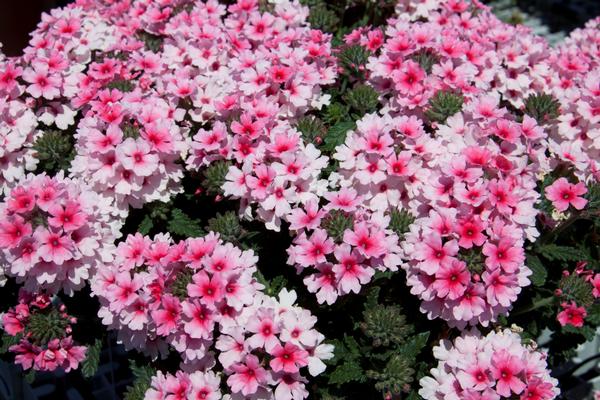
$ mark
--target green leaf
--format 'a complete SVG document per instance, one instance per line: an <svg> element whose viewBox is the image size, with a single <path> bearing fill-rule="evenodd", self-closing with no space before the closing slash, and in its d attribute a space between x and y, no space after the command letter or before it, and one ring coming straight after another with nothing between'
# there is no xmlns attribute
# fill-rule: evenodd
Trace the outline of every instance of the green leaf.
<svg viewBox="0 0 600 400"><path fill-rule="evenodd" d="M204 233L198 221L193 219L186 214L180 209L174 208L171 212L171 218L168 222L167 227L168 231L176 235L184 237L199 237Z"/></svg>
<svg viewBox="0 0 600 400"><path fill-rule="evenodd" d="M590 341L595 337L596 329L591 327L587 325L580 327L575 327L571 325L566 325L561 328L562 332L571 334L576 335L582 335L586 341Z"/></svg>
<svg viewBox="0 0 600 400"><path fill-rule="evenodd" d="M32 384L35 380L36 375L36 371L34 369L30 369L24 376L25 381L29 384Z"/></svg>
<svg viewBox="0 0 600 400"><path fill-rule="evenodd" d="M588 322L593 325L596 326L600 325L600 304L593 304L592 306L588 308L587 313L586 322Z"/></svg>
<svg viewBox="0 0 600 400"><path fill-rule="evenodd" d="M329 376L329 384L333 384L339 386L346 383L351 382L363 382L366 378L363 370L357 362L353 361L346 361L335 369Z"/></svg>
<svg viewBox="0 0 600 400"><path fill-rule="evenodd" d="M429 101L429 106L424 115L431 121L440 124L444 124L448 118L461 111L464 100L464 98L461 93L449 91L438 91Z"/></svg>
<svg viewBox="0 0 600 400"><path fill-rule="evenodd" d="M539 287L543 286L546 281L547 275L547 271L540 259L536 255L528 254L527 257L527 266L532 270L532 274L530 277L532 284Z"/></svg>
<svg viewBox="0 0 600 400"><path fill-rule="evenodd" d="M211 164L205 169L203 173L204 177L202 184L206 190L207 194L215 195L223 193L222 187L226 179L225 179L231 165L232 165L230 161L221 160Z"/></svg>
<svg viewBox="0 0 600 400"><path fill-rule="evenodd" d="M344 340L346 347L349 351L349 355L348 353L347 356L352 359L356 359L360 358L361 354L362 354L360 348L359 344L353 336L345 335Z"/></svg>
<svg viewBox="0 0 600 400"><path fill-rule="evenodd" d="M554 261L554 260L563 261L580 261L585 258L585 254L584 256L579 249L573 247L556 245L557 244L549 243L551 244L537 245L537 252L549 260Z"/></svg>
<svg viewBox="0 0 600 400"><path fill-rule="evenodd" d="M85 359L82 363L81 367L81 371L82 375L86 378L90 378L95 375L99 365L100 356L102 348L102 340L97 338L93 345L88 346Z"/></svg>
<svg viewBox="0 0 600 400"><path fill-rule="evenodd" d="M379 295L381 288L380 286L376 286L369 288L369 289L366 296L365 309L376 308L378 305L378 301Z"/></svg>
<svg viewBox="0 0 600 400"><path fill-rule="evenodd" d="M525 101L524 113L535 119L541 125L553 120L559 116L560 103L551 95L543 93L544 94L538 94L530 95Z"/></svg>
<svg viewBox="0 0 600 400"><path fill-rule="evenodd" d="M425 346L429 338L430 332L423 332L413 336L400 348L399 353L408 358L416 358L417 356Z"/></svg>
<svg viewBox="0 0 600 400"><path fill-rule="evenodd" d="M22 336L21 334L16 335L12 336L4 332L2 336L2 343L0 347L0 354L3 354L8 352L10 347L14 345L18 344Z"/></svg>
<svg viewBox="0 0 600 400"><path fill-rule="evenodd" d="M147 365L143 365L139 366L132 361L130 361L130 368L134 376L134 381L132 385L128 386L124 395L123 400L144 400L146 391L150 388L151 380L156 372L153 368Z"/></svg>
<svg viewBox="0 0 600 400"><path fill-rule="evenodd" d="M333 152L337 146L342 144L345 142L348 131L355 129L356 125L353 121L343 121L336 124L329 129L325 137L324 142L322 149L329 152Z"/></svg>
<svg viewBox="0 0 600 400"><path fill-rule="evenodd" d="M148 215L145 215L143 219L139 225L137 231L143 235L147 235L150 232L154 225L152 218Z"/></svg>
<svg viewBox="0 0 600 400"><path fill-rule="evenodd" d="M39 161L38 168L52 175L61 170L67 171L75 155L75 151L73 146L74 140L71 134L65 131L51 130L42 134L35 142L33 146L34 155Z"/></svg>

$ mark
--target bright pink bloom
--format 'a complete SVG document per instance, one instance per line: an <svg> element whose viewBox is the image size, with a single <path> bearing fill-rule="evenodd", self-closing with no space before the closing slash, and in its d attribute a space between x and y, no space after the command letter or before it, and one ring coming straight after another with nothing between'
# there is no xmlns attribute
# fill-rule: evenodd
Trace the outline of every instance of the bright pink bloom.
<svg viewBox="0 0 600 400"><path fill-rule="evenodd" d="M501 395L505 397L510 397L511 393L520 394L526 387L525 383L519 378L519 376L524 367L523 361L515 357L504 351L493 355L491 367L492 375L497 381L496 386L496 391Z"/></svg>
<svg viewBox="0 0 600 400"><path fill-rule="evenodd" d="M271 353L274 357L269 364L275 372L283 371L287 373L293 373L298 372L299 368L307 365L308 363L307 356L308 358L308 352L289 342L282 346L278 344L272 349Z"/></svg>
<svg viewBox="0 0 600 400"><path fill-rule="evenodd" d="M583 209L587 203L587 200L579 196L583 195L588 192L584 184L580 182L574 185L568 182L566 178L558 178L551 186L546 187L545 192L546 196L558 211L566 211L570 205L579 210Z"/></svg>
<svg viewBox="0 0 600 400"><path fill-rule="evenodd" d="M231 370L235 373L227 379L227 383L230 387L233 393L242 393L245 397L257 392L259 386L266 383L266 381L268 374L260 365L259 359L253 355L247 355L243 363L236 364L231 367Z"/></svg>
<svg viewBox="0 0 600 400"><path fill-rule="evenodd" d="M564 309L557 315L557 319L562 326L571 325L578 328L582 327L584 323L584 320L587 315L586 309L582 306L578 307L574 301L569 302L571 303L562 302L560 306Z"/></svg>

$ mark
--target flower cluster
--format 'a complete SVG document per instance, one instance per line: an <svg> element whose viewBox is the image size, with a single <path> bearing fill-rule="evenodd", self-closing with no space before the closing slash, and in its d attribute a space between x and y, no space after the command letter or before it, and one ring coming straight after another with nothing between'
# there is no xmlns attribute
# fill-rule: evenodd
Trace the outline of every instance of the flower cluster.
<svg viewBox="0 0 600 400"><path fill-rule="evenodd" d="M390 110L410 115L422 115L431 99L440 92L459 93L468 101L483 94L500 95L515 108L523 108L526 97L537 92L544 92L550 74L548 45L543 39L534 35L525 26L513 26L502 22L478 1L411 1L398 1L396 18L389 21L386 30L386 40L367 65L370 76L370 83L375 87ZM346 39L348 43L362 43L361 35L352 35Z"/></svg>
<svg viewBox="0 0 600 400"><path fill-rule="evenodd" d="M67 372L78 368L80 362L84 360L87 347L75 345L71 334L72 330L71 325L77 322L75 318L68 315L64 304L55 305L47 294L31 294L21 290L19 297L19 304L2 315L2 327L8 335L15 337L17 344L10 346L9 351L15 354L15 363L21 365L24 370L32 368L39 371L53 371L58 368L62 369Z"/></svg>
<svg viewBox="0 0 600 400"><path fill-rule="evenodd" d="M557 320L561 326L572 326L576 328L582 328L586 318L591 307L600 296L600 273L596 273L592 270L587 268L587 262L579 262L573 272L564 270L559 285L554 294L560 300L560 310L557 315Z"/></svg>
<svg viewBox="0 0 600 400"><path fill-rule="evenodd" d="M27 171L34 171L38 161L32 145L44 135L45 130L52 128L64 131L73 126L77 112L71 101L78 93L77 80L90 62L94 52L106 50L115 43L114 28L101 15L98 10L92 7L86 9L78 6L55 10L50 14L43 14L42 19L22 57L0 58L0 166L0 189L5 192L24 178ZM53 154L53 157L67 157L67 154Z"/></svg>
<svg viewBox="0 0 600 400"><path fill-rule="evenodd" d="M326 368L321 360L332 356L330 345L322 344L324 337L313 328L317 320L308 311L294 305L296 297L294 292L281 291L279 300L266 296L259 291L262 286L253 278L257 258L251 250L242 251L229 243L223 243L215 233L173 244L167 235L158 235L152 240L139 234L129 237L118 246L115 262L97 274L91 288L102 304L99 315L107 326L118 331L119 338L128 349L139 349L155 357L167 355L167 343L181 353L185 368L212 368L217 358L228 377L227 382L233 393L241 393L245 396L267 391L283 382L293 390L306 396L300 369L307 366L312 376L320 373ZM268 361L270 367L266 370L261 364Z"/></svg>
<svg viewBox="0 0 600 400"><path fill-rule="evenodd" d="M558 162L565 163L574 167L576 176L583 181L598 180L600 176L600 166L598 162L600 158L600 103L598 99L600 92L600 74L599 70L600 62L600 53L597 49L600 45L600 35L599 31L600 17L587 23L585 28L574 30L567 40L557 48L552 56L552 94L557 98L560 105L560 115L553 120L551 125L552 129L549 135L550 149Z"/></svg>
<svg viewBox="0 0 600 400"><path fill-rule="evenodd" d="M170 54L172 74L166 88L170 94L190 103L191 120L208 125L195 133L187 163L189 168L198 169L225 162L228 167L222 188L226 196L241 200L240 214L255 215L266 224L268 229L279 230L281 219L285 219L292 206L312 200L317 202L327 183L318 178L328 161L313 144L305 144L299 132L290 125L295 119L311 108L319 108L328 101L328 96L321 94L321 86L334 82L335 69L330 47L330 36L309 28L306 23L307 9L294 2L283 1L275 4L273 14L257 12L258 2L249 2L230 8L231 13L223 21L219 18L224 12L222 5L209 14L199 6L192 11L192 25L184 18L175 18L167 28L167 32L187 44L186 52L199 55L198 59L187 63L176 53ZM197 31L208 24L212 29L199 38ZM182 92L182 85L186 85L188 91Z"/></svg>
<svg viewBox="0 0 600 400"><path fill-rule="evenodd" d="M114 241L119 236L120 222L110 218L111 206L108 202L80 181L64 178L60 174L52 178L44 174L38 175L30 174L11 190L0 205L0 261L5 274L16 278L29 292L35 292L41 289L54 293L61 291L70 294L84 286L89 278L105 263L112 261L114 254Z"/></svg>
<svg viewBox="0 0 600 400"><path fill-rule="evenodd" d="M557 380L551 377L547 367L545 354L536 350L533 346L522 345L520 335L508 329L503 331L491 332L485 337L476 331L466 331L452 343L448 341L444 341L432 349L439 365L431 370L431 376L420 379L421 389L419 393L425 400L442 398L456 400L492 399L511 398L545 400L553 399L558 395Z"/></svg>

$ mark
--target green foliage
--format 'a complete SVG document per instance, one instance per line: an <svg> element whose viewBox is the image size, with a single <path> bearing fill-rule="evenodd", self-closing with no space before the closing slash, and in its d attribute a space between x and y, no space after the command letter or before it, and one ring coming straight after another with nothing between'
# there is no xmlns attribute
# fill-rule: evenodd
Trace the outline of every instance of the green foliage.
<svg viewBox="0 0 600 400"><path fill-rule="evenodd" d="M159 36L153 34L142 30L139 30L137 34L138 39L144 42L145 49L151 52L155 53L159 52L162 47L163 42L163 38Z"/></svg>
<svg viewBox="0 0 600 400"><path fill-rule="evenodd" d="M389 228L393 230L397 235L401 240L409 230L410 225L414 222L415 218L412 214L406 210L393 209L390 213L390 221Z"/></svg>
<svg viewBox="0 0 600 400"><path fill-rule="evenodd" d="M356 111L357 115L356 114L357 119L361 118L367 113L371 113L377 111L377 107L379 103L378 97L379 97L378 93L370 86L362 84L359 84L345 94L344 99L351 108Z"/></svg>
<svg viewBox="0 0 600 400"><path fill-rule="evenodd" d="M367 371L367 376L376 381L375 386L376 389L383 393L399 394L403 392L407 392L410 388L410 384L413 380L414 370L411 361L403 355L398 354L391 357L382 372L371 370Z"/></svg>
<svg viewBox="0 0 600 400"><path fill-rule="evenodd" d="M337 56L339 65L343 68L346 73L352 76L361 77L371 52L359 45L352 45L341 48Z"/></svg>
<svg viewBox="0 0 600 400"><path fill-rule="evenodd" d="M54 338L63 338L65 335L65 330L68 325L68 320L62 316L60 312L54 308L49 308L49 311L41 310L38 312L31 313L29 317L28 332L32 341L39 345L44 345Z"/></svg>
<svg viewBox="0 0 600 400"><path fill-rule="evenodd" d="M474 248L468 249L462 249L458 257L465 262L469 271L474 274L481 274L485 269L485 258L482 253L480 248Z"/></svg>
<svg viewBox="0 0 600 400"><path fill-rule="evenodd" d="M585 257L579 249L575 247L557 245L553 243L548 243L537 246L537 252L549 260L570 261L579 261L585 258Z"/></svg>
<svg viewBox="0 0 600 400"><path fill-rule="evenodd" d="M547 271L539 257L533 254L527 254L527 260L526 265L532 270L532 274L529 278L534 286L542 286L545 284L547 276Z"/></svg>
<svg viewBox="0 0 600 400"><path fill-rule="evenodd" d="M130 360L130 368L134 376L134 381L132 385L128 386L123 398L125 400L144 400L146 391L150 388L151 380L156 372L155 369L147 365L138 365L134 362Z"/></svg>
<svg viewBox="0 0 600 400"><path fill-rule="evenodd" d="M262 291L270 296L277 296L283 288L287 286L288 282L286 278L282 275L278 275L271 279L267 279L259 270L254 275L258 282L262 284L266 288Z"/></svg>
<svg viewBox="0 0 600 400"><path fill-rule="evenodd" d="M332 210L322 219L321 225L327 232L329 236L333 238L338 243L342 241L345 230L353 228L354 224L354 220L352 215L345 212L341 210Z"/></svg>
<svg viewBox="0 0 600 400"><path fill-rule="evenodd" d="M167 224L167 228L170 233L187 238L188 237L197 237L202 236L204 232L200 225L198 220L195 220L190 217L181 210L177 208L173 208L171 212L171 218Z"/></svg>
<svg viewBox="0 0 600 400"><path fill-rule="evenodd" d="M8 352L10 347L14 345L18 344L22 337L22 335L20 334L13 336L10 335L4 332L3 333L1 338L0 353L0 354L4 354Z"/></svg>
<svg viewBox="0 0 600 400"><path fill-rule="evenodd" d="M342 384L350 382L364 382L365 376L361 367L356 361L345 361L340 365L330 374L329 379L329 384L340 386Z"/></svg>
<svg viewBox="0 0 600 400"><path fill-rule="evenodd" d="M136 139L140 137L140 131L138 126L131 123L124 123L122 127L123 135L123 139L131 138Z"/></svg>
<svg viewBox="0 0 600 400"><path fill-rule="evenodd" d="M391 306L379 306L367 308L363 313L363 317L364 321L360 323L360 327L366 336L370 338L374 347L387 346L395 344L396 345L402 344L405 340L413 331L413 327L407 323L406 318L402 313L400 306L393 305Z"/></svg>
<svg viewBox="0 0 600 400"><path fill-rule="evenodd" d="M320 118L313 116L305 116L300 118L296 125L296 127L301 134L305 142L308 143L320 144L327 131L326 126Z"/></svg>
<svg viewBox="0 0 600 400"><path fill-rule="evenodd" d="M431 122L436 122L439 124L444 124L449 117L459 112L462 108L464 99L461 93L459 93L448 91L439 91L431 98L430 98L428 107L424 114L429 120Z"/></svg>
<svg viewBox="0 0 600 400"><path fill-rule="evenodd" d="M67 171L75 155L74 144L73 138L68 132L57 130L51 130L44 133L36 139L33 148L35 151L35 156L39 161L38 168L52 175L61 170Z"/></svg>
<svg viewBox="0 0 600 400"><path fill-rule="evenodd" d="M203 173L204 178L202 183L208 195L216 195L223 194L222 186L225 182L225 178L232 163L229 161L220 160L212 164L205 169Z"/></svg>
<svg viewBox="0 0 600 400"><path fill-rule="evenodd" d="M334 125L345 120L349 119L349 107L342 103L338 102L334 102L329 105L326 109L324 114L322 118L324 122L330 125Z"/></svg>
<svg viewBox="0 0 600 400"><path fill-rule="evenodd" d="M96 339L94 343L87 347L86 356L85 360L82 363L80 368L82 375L86 378L90 378L96 374L99 364L102 347L102 339Z"/></svg>
<svg viewBox="0 0 600 400"><path fill-rule="evenodd" d="M135 87L133 82L129 80L121 79L116 79L118 80L114 80L108 84L107 84L106 88L111 89L116 89L122 92L131 92L134 88Z"/></svg>
<svg viewBox="0 0 600 400"><path fill-rule="evenodd" d="M186 268L176 273L176 277L172 284L170 289L172 294L177 297L181 300L188 298L187 286L192 283L193 279L194 271L190 268Z"/></svg>
<svg viewBox="0 0 600 400"><path fill-rule="evenodd" d="M568 301L575 301L576 304L580 306L589 307L594 303L594 297L592 291L592 286L586 281L584 277L575 273L573 273L567 276L563 276L559 283L559 287L562 292L562 297Z"/></svg>
<svg viewBox="0 0 600 400"><path fill-rule="evenodd" d="M409 58L418 63L423 70L428 74L430 74L432 70L433 65L439 62L439 58L432 49L421 49L409 55Z"/></svg>
<svg viewBox="0 0 600 400"><path fill-rule="evenodd" d="M333 32L339 27L340 19L335 11L328 9L325 3L318 3L318 4L310 8L310 12L309 16L308 21L313 29L318 29L322 30L326 32Z"/></svg>
<svg viewBox="0 0 600 400"><path fill-rule="evenodd" d="M342 121L330 127L324 140L324 144L322 147L323 150L327 152L334 152L336 147L344 143L348 132L356 128L356 124L352 121Z"/></svg>
<svg viewBox="0 0 600 400"><path fill-rule="evenodd" d="M525 101L524 113L535 119L540 125L545 124L557 118L559 115L560 103L551 95L543 93L544 94L534 94L529 96Z"/></svg>

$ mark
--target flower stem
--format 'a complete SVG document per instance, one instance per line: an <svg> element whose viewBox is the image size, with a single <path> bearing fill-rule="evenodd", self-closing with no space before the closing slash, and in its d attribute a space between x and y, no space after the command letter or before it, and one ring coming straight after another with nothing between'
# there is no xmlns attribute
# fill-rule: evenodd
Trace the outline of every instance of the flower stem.
<svg viewBox="0 0 600 400"><path fill-rule="evenodd" d="M516 316L524 314L542 307L549 305L554 301L555 297L553 294L552 296L545 298L543 298L535 302L531 305L523 309L519 310L518 310L512 314L512 316Z"/></svg>

